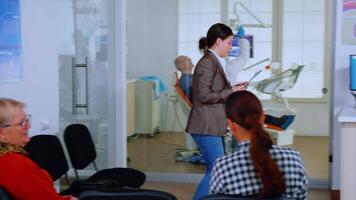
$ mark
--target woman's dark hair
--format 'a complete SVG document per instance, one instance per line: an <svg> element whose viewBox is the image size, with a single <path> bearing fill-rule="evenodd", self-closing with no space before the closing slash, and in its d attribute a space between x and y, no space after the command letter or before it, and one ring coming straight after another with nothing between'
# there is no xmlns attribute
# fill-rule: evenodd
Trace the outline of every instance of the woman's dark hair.
<svg viewBox="0 0 356 200"><path fill-rule="evenodd" d="M233 32L231 28L224 24L220 23L216 23L210 27L207 33L207 36L205 37L200 38L199 43L199 50L204 52L205 54L207 50L207 49L213 46L217 39L220 38L223 40L227 38L228 37L233 35Z"/></svg>
<svg viewBox="0 0 356 200"><path fill-rule="evenodd" d="M277 163L274 161L269 153L273 143L271 138L268 133L264 129L262 123L260 122L263 112L261 103L255 95L247 91L240 91L233 93L227 98L226 109L227 118L231 120L252 133L251 136L250 151L252 162L256 170L257 174L261 179L263 185L261 194L262 198L273 197L277 197L284 193L286 189L285 181L281 172L278 167Z"/></svg>
<svg viewBox="0 0 356 200"><path fill-rule="evenodd" d="M199 51L203 52L204 54L207 53L208 47L207 43L207 39L206 37L202 37L201 39L200 37L199 44L198 48L199 46Z"/></svg>

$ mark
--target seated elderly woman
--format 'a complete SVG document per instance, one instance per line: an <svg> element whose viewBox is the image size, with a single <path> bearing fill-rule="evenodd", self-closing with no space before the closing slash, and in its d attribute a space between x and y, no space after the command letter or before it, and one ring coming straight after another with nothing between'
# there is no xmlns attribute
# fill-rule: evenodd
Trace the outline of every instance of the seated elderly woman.
<svg viewBox="0 0 356 200"><path fill-rule="evenodd" d="M308 181L303 162L298 152L289 148L281 147L274 145L269 135L264 129L263 120L264 122L264 115L261 103L253 93L246 91L239 91L229 95L226 105L226 112L229 126L235 139L239 142L239 149L231 154L218 158L213 168L212 177L210 184L210 193L243 196L260 195L260 198L285 197L299 200L303 200L307 198Z"/></svg>
<svg viewBox="0 0 356 200"><path fill-rule="evenodd" d="M0 186L10 193L12 197L16 199L37 200L77 200L77 198L70 196L60 196L54 188L52 180L50 176L46 171L42 169L29 158L23 148L30 140L28 133L30 126L30 116L25 114L24 109L24 104L15 100L2 98L0 101L0 176Z"/></svg>

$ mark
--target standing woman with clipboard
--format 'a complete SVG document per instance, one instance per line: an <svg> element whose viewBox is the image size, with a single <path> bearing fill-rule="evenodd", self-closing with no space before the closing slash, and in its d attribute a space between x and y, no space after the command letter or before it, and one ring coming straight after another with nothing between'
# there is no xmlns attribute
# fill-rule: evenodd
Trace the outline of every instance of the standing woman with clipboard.
<svg viewBox="0 0 356 200"><path fill-rule="evenodd" d="M225 74L226 62L226 58L232 46L233 34L232 29L222 23L218 23L211 26L207 33L207 37L200 39L199 44L205 43L208 49L204 55L196 65L193 76L193 105L189 117L186 129L186 132L190 134L199 146L202 155L206 163L206 170L205 175L201 181L194 196L194 200L197 200L201 197L208 194L212 168L215 160L224 155L222 136L226 133L227 127L227 120L225 110L225 105L227 97L235 91L246 90L247 86L247 82L233 86L231 86Z"/></svg>

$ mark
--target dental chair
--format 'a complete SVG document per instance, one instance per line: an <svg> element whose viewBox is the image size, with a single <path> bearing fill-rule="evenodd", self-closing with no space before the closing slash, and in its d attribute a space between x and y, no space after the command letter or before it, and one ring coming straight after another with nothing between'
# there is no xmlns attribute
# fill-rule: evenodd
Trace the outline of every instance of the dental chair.
<svg viewBox="0 0 356 200"><path fill-rule="evenodd" d="M296 110L290 107L289 103L287 98L282 95L282 92L286 91L293 88L300 74L304 67L304 65L298 65L297 67L288 69L279 73L275 74L270 77L257 82L253 82L249 85L257 90L256 91L266 94L273 95L279 100L283 101L285 108L281 109L271 108L266 108L265 111L266 114L270 114L274 116L279 115L288 115L294 118L296 114ZM293 143L294 130L290 129L282 130L267 126L266 130L270 133L276 144L280 146L289 145Z"/></svg>
<svg viewBox="0 0 356 200"><path fill-rule="evenodd" d="M184 91L180 88L179 83L178 72L173 72L173 77L172 81L174 92L176 95L176 101L181 109L181 110L184 115L183 123L182 121L181 121L179 116L178 115L178 109L176 104L174 107L175 116L179 123L182 129L184 130L187 123L190 112L192 106L192 102L189 100L188 96L185 95ZM195 142L191 136L189 134L185 133L186 145L187 149L190 150L196 150L197 146Z"/></svg>
<svg viewBox="0 0 356 200"><path fill-rule="evenodd" d="M286 110L289 111L293 112L294 110L290 108L287 98L283 97L282 92L290 89L293 88L300 74L304 67L304 65L300 65L295 68L290 68L280 73L274 75L269 78L260 81L254 84L252 83L257 91L258 91L265 94L274 95L279 99L283 101L286 107Z"/></svg>
<svg viewBox="0 0 356 200"><path fill-rule="evenodd" d="M173 89L175 94L175 98L173 102L174 111L175 115L175 118L182 129L184 130L187 123L192 105L192 103L189 98L185 95L184 91L180 88L179 83L178 72L173 72L172 83ZM180 149L175 153L181 156L183 160L188 161L192 155L199 154L198 148L194 140L191 136L190 134L184 132L185 136L185 140L186 146L184 149ZM178 114L181 113L185 116L184 117L180 117L182 116Z"/></svg>
<svg viewBox="0 0 356 200"><path fill-rule="evenodd" d="M185 95L184 91L180 88L179 83L178 72L173 72L172 82L175 94L177 95L177 100L180 105L182 109L184 114L187 116L189 116L190 110L192 106L192 102L189 100L188 96Z"/></svg>

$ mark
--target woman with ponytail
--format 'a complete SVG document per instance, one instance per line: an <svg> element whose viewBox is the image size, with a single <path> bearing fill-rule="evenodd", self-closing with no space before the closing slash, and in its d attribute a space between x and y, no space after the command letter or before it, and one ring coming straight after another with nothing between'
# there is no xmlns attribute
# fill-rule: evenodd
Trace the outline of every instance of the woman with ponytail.
<svg viewBox="0 0 356 200"><path fill-rule="evenodd" d="M198 187L193 199L198 200L203 196L207 195L209 190L209 184L211 177L211 170L216 159L224 155L224 150L222 136L226 134L227 125L225 110L225 103L228 96L235 91L244 90L247 88L247 83L242 83L237 85L231 86L225 73L224 68L226 68L226 58L232 46L233 34L232 30L227 25L220 23L216 23L210 27L205 38L199 42L206 45L207 50L203 56L196 65L193 76L192 91L193 97L192 106L186 128L186 132L190 134L198 145L201 153L206 163L206 172Z"/></svg>
<svg viewBox="0 0 356 200"><path fill-rule="evenodd" d="M265 119L261 103L255 95L247 91L239 91L230 95L227 100L226 107L226 112L229 126L235 139L239 142L239 149L233 153L217 159L213 169L210 185L210 193L244 196L258 195L262 198L270 198L283 196L299 200L305 200L307 196L308 183L305 168L298 152L289 148L280 147L273 144L271 137L264 129L263 123Z"/></svg>

